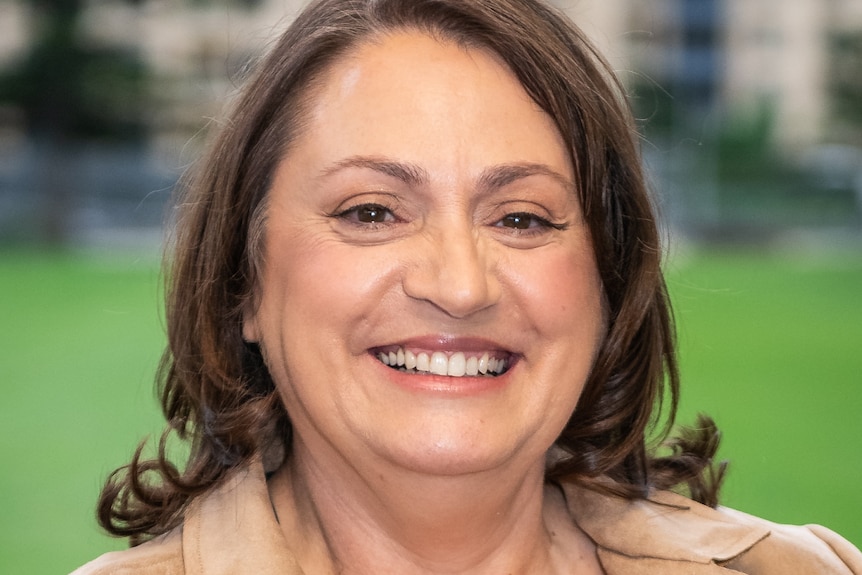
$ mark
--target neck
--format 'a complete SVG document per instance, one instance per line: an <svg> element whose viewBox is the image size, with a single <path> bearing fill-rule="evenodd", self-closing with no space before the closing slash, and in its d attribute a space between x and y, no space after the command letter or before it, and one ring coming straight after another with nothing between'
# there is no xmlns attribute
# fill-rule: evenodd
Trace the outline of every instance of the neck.
<svg viewBox="0 0 862 575"><path fill-rule="evenodd" d="M286 533L302 565L314 566L305 572L362 573L396 572L404 574L550 572L552 541L546 521L542 459L527 468L499 470L460 476L431 476L394 468L367 474L352 466L321 465L300 443L289 460L273 479L273 499Z"/></svg>

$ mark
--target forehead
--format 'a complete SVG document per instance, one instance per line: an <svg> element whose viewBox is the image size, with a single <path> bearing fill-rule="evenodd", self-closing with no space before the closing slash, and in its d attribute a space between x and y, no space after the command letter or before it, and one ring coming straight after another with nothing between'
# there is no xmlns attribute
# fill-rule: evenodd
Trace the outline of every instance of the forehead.
<svg viewBox="0 0 862 575"><path fill-rule="evenodd" d="M511 153L513 143L521 143L522 152L535 157L518 159L569 165L569 160L562 138L554 122L530 97L513 73L498 56L486 50L438 39L417 31L401 31L382 35L360 44L331 64L320 77L306 99L306 137L299 140L324 140L332 152L358 141L377 149L364 151L388 155L409 153L410 143L445 142L447 152L469 154L471 149L481 146L489 161L504 149ZM501 157L497 161L509 161L513 159Z"/></svg>

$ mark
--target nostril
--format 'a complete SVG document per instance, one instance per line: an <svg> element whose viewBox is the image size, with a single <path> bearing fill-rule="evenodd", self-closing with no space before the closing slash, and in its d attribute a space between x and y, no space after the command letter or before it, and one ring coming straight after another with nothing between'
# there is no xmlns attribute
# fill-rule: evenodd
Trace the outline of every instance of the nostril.
<svg viewBox="0 0 862 575"><path fill-rule="evenodd" d="M498 300L501 290L481 237L475 235L472 223L465 223L459 220L435 224L432 231L421 237L422 241L411 246L412 260L410 265L405 267L402 281L405 294L414 299L429 302L452 318L464 318L493 304Z"/></svg>

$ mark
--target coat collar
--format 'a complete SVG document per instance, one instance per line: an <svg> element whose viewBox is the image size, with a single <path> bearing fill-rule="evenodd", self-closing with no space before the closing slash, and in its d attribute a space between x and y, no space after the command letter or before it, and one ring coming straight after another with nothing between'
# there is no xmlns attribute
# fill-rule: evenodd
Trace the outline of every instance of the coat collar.
<svg viewBox="0 0 862 575"><path fill-rule="evenodd" d="M770 532L764 526L741 523L718 510L707 507L682 496L666 491L654 492L648 500L632 500L600 494L570 482L562 485L571 516L581 529L589 535L598 546L600 555L608 573L617 573L608 564L621 565L637 559L647 564L662 565L654 572L667 573L705 574L726 571L718 566L737 557L768 536ZM644 572L639 570L622 570L624 574ZM678 564L680 571L674 570L672 563Z"/></svg>
<svg viewBox="0 0 862 575"><path fill-rule="evenodd" d="M637 575L651 573L666 575L715 575L732 573L719 565L745 552L770 534L768 529L739 523L714 510L670 492L657 492L648 500L626 500L597 493L571 483L563 483L562 488L572 518L597 544L601 561L608 575ZM241 572L269 575L303 575L283 535L273 510L262 465L257 461L235 474L218 489L194 501L187 511L183 529L183 557L187 575L225 575Z"/></svg>
<svg viewBox="0 0 862 575"><path fill-rule="evenodd" d="M183 526L183 557L186 575L232 575L238 573L253 573L261 575L303 575L284 537L272 506L262 464L254 460L250 465L237 471L218 489L195 500L188 509Z"/></svg>

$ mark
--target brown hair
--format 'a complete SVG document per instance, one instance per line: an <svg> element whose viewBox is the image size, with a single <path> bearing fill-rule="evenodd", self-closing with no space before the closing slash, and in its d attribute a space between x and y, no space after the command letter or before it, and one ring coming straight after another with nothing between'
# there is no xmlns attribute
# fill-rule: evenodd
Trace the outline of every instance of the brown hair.
<svg viewBox="0 0 862 575"><path fill-rule="evenodd" d="M129 465L113 473L100 495L98 521L112 534L131 537L133 544L179 525L188 502L218 485L230 471L261 455L270 470L280 463L290 444L291 425L257 347L241 339L243 311L249 305L258 274L260 240L265 226L267 193L274 169L302 128L303 100L329 65L361 42L392 30L416 29L439 38L494 52L507 64L539 106L556 122L573 160L576 184L591 234L607 303L609 329L575 412L556 443L559 454L548 470L549 480L571 479L591 488L632 498L645 497L650 488L669 488L687 482L691 496L714 505L720 476L710 483L710 462L717 444L717 433L710 420L701 421L701 430L673 441L667 455L658 458L648 432L656 430L654 441L666 437L675 415L679 389L672 318L662 272L659 236L640 164L637 135L623 92L604 60L567 18L538 0L319 0L295 20L247 84L234 110L204 159L182 187L167 297L168 344L159 374L161 401L168 425L155 460L144 460L140 446ZM190 453L182 471L171 463L164 442L171 431L190 443ZM657 425L665 398L665 426Z"/></svg>

